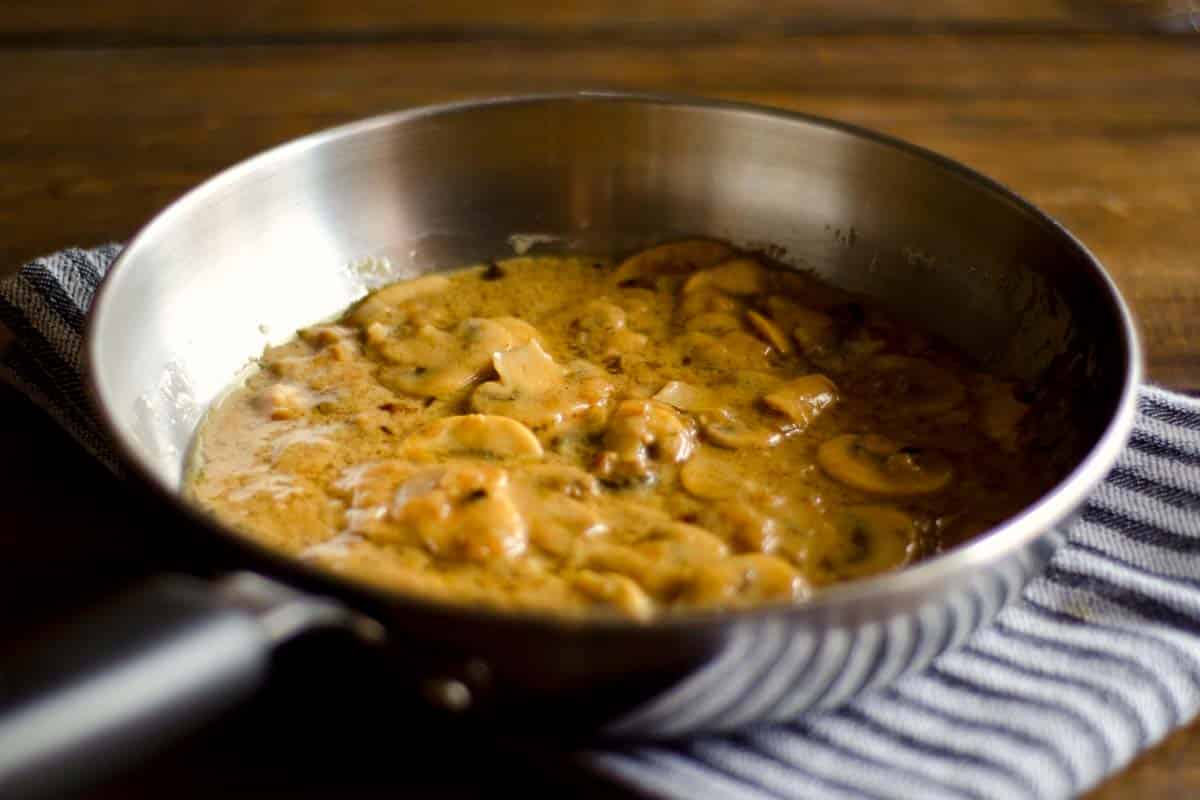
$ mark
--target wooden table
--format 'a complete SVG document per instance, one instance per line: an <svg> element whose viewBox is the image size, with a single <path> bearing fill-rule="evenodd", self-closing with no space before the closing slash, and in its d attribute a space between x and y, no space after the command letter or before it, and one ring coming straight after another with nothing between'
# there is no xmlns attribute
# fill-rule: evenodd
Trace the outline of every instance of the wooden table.
<svg viewBox="0 0 1200 800"><path fill-rule="evenodd" d="M1119 2L929 0L915 4L799 0L626 0L612 3L450 0L427 4L231 0L85 3L9 0L0 10L0 211L0 274L41 252L126 238L150 215L203 178L263 148L329 125L418 103L541 89L595 87L664 90L755 101L841 118L892 133L957 158L1004 182L1062 220L1108 265L1142 321L1152 380L1176 389L1200 393L1200 38L1187 1ZM248 708L87 797L204 797L212 794L473 797L519 786L554 787L550 778L512 763L487 742L467 741L410 708L397 707L394 739L380 740L379 727L362 722L380 687L360 689L349 706L321 690L350 680L360 668L353 650L327 641L299 657L285 653L272 686ZM10 389L0 389L0 632L8 641L133 579L183 559L172 538L173 521L114 483ZM1178 733L1092 796L1192 797L1200 792L1199 724Z"/></svg>

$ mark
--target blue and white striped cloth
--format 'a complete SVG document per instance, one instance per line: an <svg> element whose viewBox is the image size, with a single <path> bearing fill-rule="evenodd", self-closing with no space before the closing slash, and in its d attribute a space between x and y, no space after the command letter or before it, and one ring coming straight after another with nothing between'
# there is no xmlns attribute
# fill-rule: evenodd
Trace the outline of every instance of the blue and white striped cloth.
<svg viewBox="0 0 1200 800"><path fill-rule="evenodd" d="M670 799L759 800L797 798L1064 798L1088 789L1200 712L1200 402L1147 386L1132 443L1048 567L995 622L918 673L828 711L810 712L784 724L666 744L607 745L581 754L586 767L641 793ZM80 383L80 330L93 293L119 247L68 251L35 261L0 286L0 320L14 332L18 343L0 358L0 373L53 415L87 449L113 467L115 462L94 422Z"/></svg>

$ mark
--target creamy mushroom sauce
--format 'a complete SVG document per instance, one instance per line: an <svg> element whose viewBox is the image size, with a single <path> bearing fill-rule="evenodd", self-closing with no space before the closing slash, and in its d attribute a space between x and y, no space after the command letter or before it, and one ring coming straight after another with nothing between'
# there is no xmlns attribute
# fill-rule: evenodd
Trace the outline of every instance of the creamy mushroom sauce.
<svg viewBox="0 0 1200 800"><path fill-rule="evenodd" d="M577 257L522 257L393 284L366 297L336 322L302 329L296 339L263 353L260 369L218 404L202 427L187 485L192 497L222 521L267 545L338 573L440 600L573 614L615 613L643 620L665 611L802 600L822 586L892 570L980 532L1033 500L1048 484L1022 446L1026 411L1014 385L979 372L948 346L808 277L711 241L689 240L655 247L619 262Z"/></svg>

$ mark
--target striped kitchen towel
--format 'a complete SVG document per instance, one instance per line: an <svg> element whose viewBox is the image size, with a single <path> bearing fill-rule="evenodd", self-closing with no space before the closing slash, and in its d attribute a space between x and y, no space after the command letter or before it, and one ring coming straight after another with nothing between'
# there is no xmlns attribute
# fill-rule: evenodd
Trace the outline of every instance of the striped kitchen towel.
<svg viewBox="0 0 1200 800"><path fill-rule="evenodd" d="M610 779L650 796L677 799L772 800L779 798L1064 798L1089 788L1196 715L1200 707L1200 402L1147 386L1131 446L1091 501L1046 570L990 625L919 672L886 688L853 698L835 710L807 713L785 723L671 743L603 745L581 755L584 764ZM115 469L115 459L95 425L80 380L80 332L93 292L119 247L112 245L92 250L69 250L35 261L0 286L0 318L18 339L0 361L0 373L50 413L94 455Z"/></svg>

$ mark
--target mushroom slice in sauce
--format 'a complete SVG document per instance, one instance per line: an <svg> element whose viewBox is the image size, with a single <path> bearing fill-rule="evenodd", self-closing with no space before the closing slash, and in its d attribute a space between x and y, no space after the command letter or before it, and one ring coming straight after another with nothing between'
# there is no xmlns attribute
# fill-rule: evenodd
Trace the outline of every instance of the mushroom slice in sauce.
<svg viewBox="0 0 1200 800"><path fill-rule="evenodd" d="M720 447L731 449L772 447L783 439L778 431L754 427L742 421L732 410L719 407L720 400L715 397L712 390L679 381L669 381L654 395L654 399L672 406L680 410L696 414L706 440Z"/></svg>
<svg viewBox="0 0 1200 800"><path fill-rule="evenodd" d="M680 351L685 358L710 370L727 370L754 369L768 366L771 347L757 337L740 330L715 335L699 331L690 331L682 337Z"/></svg>
<svg viewBox="0 0 1200 800"><path fill-rule="evenodd" d="M555 493L531 493L524 504L526 520L528 520L530 541L549 554L559 557L566 557L581 539L602 535L610 528L601 518L598 510L592 504Z"/></svg>
<svg viewBox="0 0 1200 800"><path fill-rule="evenodd" d="M416 541L435 557L483 562L493 558L509 559L522 555L527 543L527 526L510 493L508 472L491 464L465 463L440 465L419 470L397 488L387 513L388 524L381 529L386 535L375 534L375 539L389 541L393 535Z"/></svg>
<svg viewBox="0 0 1200 800"><path fill-rule="evenodd" d="M534 326L516 317L491 317L491 321L505 328L511 336L511 345L514 347L526 344L532 341L536 341L540 343L538 331Z"/></svg>
<svg viewBox="0 0 1200 800"><path fill-rule="evenodd" d="M753 604L774 601L778 602L793 601L807 596L810 588L794 567L778 557L764 554L745 554L703 564L695 569L684 583L679 599L687 604L716 606Z"/></svg>
<svg viewBox="0 0 1200 800"><path fill-rule="evenodd" d="M687 319L683 325L685 330L703 333L719 337L737 331L741 331L743 327L740 319L733 314L715 311L698 314Z"/></svg>
<svg viewBox="0 0 1200 800"><path fill-rule="evenodd" d="M543 448L533 432L516 420L503 416L483 414L474 414L442 418L411 434L402 444L402 455L413 460L433 460L448 456L471 456L494 459L512 458L516 459L539 458L543 457Z"/></svg>
<svg viewBox="0 0 1200 800"><path fill-rule="evenodd" d="M1020 425L1029 410L1028 405L1016 399L1013 383L1001 381L985 374L978 374L972 383L972 392L976 410L976 424L983 433L1007 451L1013 452L1018 449L1020 434Z"/></svg>
<svg viewBox="0 0 1200 800"><path fill-rule="evenodd" d="M674 380L666 382L659 391L652 398L686 412L699 412L713 408L716 402L706 389L681 381Z"/></svg>
<svg viewBox="0 0 1200 800"><path fill-rule="evenodd" d="M816 355L827 353L833 349L837 341L837 329L833 318L827 313L805 307L790 298L777 295L773 295L765 301L771 320L785 331L789 331L802 353Z"/></svg>
<svg viewBox="0 0 1200 800"><path fill-rule="evenodd" d="M738 478L729 462L708 450L704 449L687 462L680 471L680 481L684 489L697 498L708 499L729 498L741 494L745 488L744 482Z"/></svg>
<svg viewBox="0 0 1200 800"><path fill-rule="evenodd" d="M565 310L562 315L567 317L567 339L570 348L600 362L638 353L646 346L649 337L628 327L626 310L604 298L586 302L581 308L572 307Z"/></svg>
<svg viewBox="0 0 1200 800"><path fill-rule="evenodd" d="M893 507L865 505L847 507L833 514L838 536L816 540L808 554L808 560L818 573L823 573L827 583L839 579L866 577L903 566L911 559L915 551L916 525L909 514Z"/></svg>
<svg viewBox="0 0 1200 800"><path fill-rule="evenodd" d="M749 310L746 316L750 325L759 336L782 354L790 354L793 350L791 342L785 333L779 329L771 319L753 310Z"/></svg>
<svg viewBox="0 0 1200 800"><path fill-rule="evenodd" d="M671 464L685 462L692 454L696 445L695 426L667 405L653 400L624 400L614 411L603 439L604 450L597 460L596 471L603 479L621 481L641 481L653 477L657 463Z"/></svg>
<svg viewBox="0 0 1200 800"><path fill-rule="evenodd" d="M678 274L708 267L725 260L733 254L732 248L720 242L701 239L689 239L664 244L644 250L628 258L618 266L613 277L618 285L637 278L667 274Z"/></svg>
<svg viewBox="0 0 1200 800"><path fill-rule="evenodd" d="M874 392L877 400L894 415L919 416L934 416L951 411L963 404L966 398L965 386L952 373L923 359L906 356L889 354L876 356L867 364L868 390Z"/></svg>
<svg viewBox="0 0 1200 800"><path fill-rule="evenodd" d="M945 457L934 451L905 447L884 436L845 434L829 440L822 444L818 452L818 460L821 466L830 476L851 487L880 495L903 496L930 494L944 489L950 482L954 473L952 466Z"/></svg>
<svg viewBox="0 0 1200 800"><path fill-rule="evenodd" d="M588 499L600 495L600 484L595 476L577 467L556 463L545 463L543 464L530 464L524 470L523 475L535 487L541 490L563 494L565 496L578 499Z"/></svg>
<svg viewBox="0 0 1200 800"><path fill-rule="evenodd" d="M704 314L717 313L736 316L742 312L743 304L740 300L709 286L682 295L679 300L674 313L678 319L685 322L693 318Z"/></svg>
<svg viewBox="0 0 1200 800"><path fill-rule="evenodd" d="M439 274L433 274L414 279L395 283L371 293L355 307L348 317L349 321L364 326L378 320L386 319L394 308L399 305L415 299L445 291L452 284L446 276Z"/></svg>
<svg viewBox="0 0 1200 800"><path fill-rule="evenodd" d="M530 418L538 419L548 414L544 398L563 385L564 371L534 340L519 347L495 353L491 359L500 381L483 383L476 388L471 400L472 408L482 413L507 415L528 423Z"/></svg>
<svg viewBox="0 0 1200 800"><path fill-rule="evenodd" d="M684 294L706 288L710 288L734 295L751 295L761 293L766 287L766 276L763 267L757 262L747 258L738 258L718 264L714 267L696 272L687 279L682 288Z"/></svg>
<svg viewBox="0 0 1200 800"><path fill-rule="evenodd" d="M719 447L730 449L756 448L760 449L773 447L783 440L783 435L780 431L754 427L744 422L727 410L718 410L701 414L699 418L702 431L706 440Z"/></svg>
<svg viewBox="0 0 1200 800"><path fill-rule="evenodd" d="M800 432L810 427L823 412L838 401L838 390L832 381L823 375L817 374L810 374L789 382L762 397L763 403L772 410L788 418L791 422L788 432Z"/></svg>
<svg viewBox="0 0 1200 800"><path fill-rule="evenodd" d="M672 522L657 525L633 543L633 548L661 563L688 563L721 558L729 554L729 549L726 543L713 533L699 526L680 522Z"/></svg>
<svg viewBox="0 0 1200 800"><path fill-rule="evenodd" d="M564 422L608 403L613 388L596 368L585 362L577 362L570 371L555 363L535 339L526 344L495 355L492 362L500 380L481 384L472 394L471 405L474 410L488 414L509 416L537 430L560 431Z"/></svg>
<svg viewBox="0 0 1200 800"><path fill-rule="evenodd" d="M573 586L588 597L617 608L633 619L648 620L655 612L655 603L633 579L619 573L588 570L581 570L575 574L572 582Z"/></svg>
<svg viewBox="0 0 1200 800"><path fill-rule="evenodd" d="M395 366L381 370L379 379L391 389L405 394L436 397L457 391L480 377L491 368L493 354L513 347L513 335L505 325L489 319L466 319L447 332L425 324L411 336L394 336L380 323L372 323L366 330L367 341L386 361Z"/></svg>
<svg viewBox="0 0 1200 800"><path fill-rule="evenodd" d="M726 500L711 504L700 516L700 522L708 528L726 537L740 553L771 553L779 545L780 527L776 519L764 511L759 502L747 502L739 500Z"/></svg>

